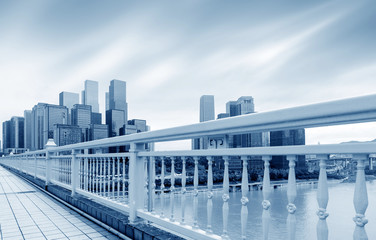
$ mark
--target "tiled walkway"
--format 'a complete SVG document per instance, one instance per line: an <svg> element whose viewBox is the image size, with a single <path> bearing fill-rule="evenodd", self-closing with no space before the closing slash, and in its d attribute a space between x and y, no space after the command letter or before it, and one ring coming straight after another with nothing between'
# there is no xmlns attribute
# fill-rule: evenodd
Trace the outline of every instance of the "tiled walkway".
<svg viewBox="0 0 376 240"><path fill-rule="evenodd" d="M12 173L0 166L0 221L1 233L0 238L5 240L10 239L14 240L23 239L80 239L120 239L106 230L46 195L36 188L21 179Z"/></svg>

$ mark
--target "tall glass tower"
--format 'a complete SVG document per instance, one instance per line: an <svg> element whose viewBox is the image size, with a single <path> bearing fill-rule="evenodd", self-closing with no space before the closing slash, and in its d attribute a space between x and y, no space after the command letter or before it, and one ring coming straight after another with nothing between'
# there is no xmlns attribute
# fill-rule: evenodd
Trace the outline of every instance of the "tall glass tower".
<svg viewBox="0 0 376 240"><path fill-rule="evenodd" d="M85 90L83 91L82 98L83 101L82 104L88 105L92 106L92 111L96 113L99 113L98 93L98 83L97 81L87 80L85 82Z"/></svg>
<svg viewBox="0 0 376 240"><path fill-rule="evenodd" d="M203 122L213 120L215 119L214 100L214 95L204 95L200 97L200 122Z"/></svg>
<svg viewBox="0 0 376 240"><path fill-rule="evenodd" d="M114 79L110 82L109 91L109 110L120 110L124 111L124 121L127 122L128 118L128 108L126 100L126 82L124 81Z"/></svg>

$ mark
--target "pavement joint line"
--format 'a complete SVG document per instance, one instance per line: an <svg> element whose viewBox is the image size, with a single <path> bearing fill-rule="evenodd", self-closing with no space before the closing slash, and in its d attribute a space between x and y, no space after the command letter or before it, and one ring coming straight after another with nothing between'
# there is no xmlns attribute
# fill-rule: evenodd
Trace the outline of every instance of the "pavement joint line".
<svg viewBox="0 0 376 240"><path fill-rule="evenodd" d="M7 194L5 194L5 196L7 200L9 206L13 214L13 216L17 224L19 230L21 234L23 239L25 239L25 238L20 227L14 212L12 206L9 201ZM1 187L4 192L6 191L4 191L4 187L1 181L0 183ZM5 179L4 175L2 178L5 180Z"/></svg>
<svg viewBox="0 0 376 240"><path fill-rule="evenodd" d="M104 229L120 238L127 240L131 240L132 239L128 237L122 233L111 227L93 217L79 209L73 206L61 199L49 192L39 186L31 181L23 177L19 174L15 172L11 172L15 175L24 181L24 184L29 184L41 191L43 193L51 197L54 200L49 199L49 201L53 202L53 200L60 202L61 203L72 210L76 213L91 221L94 224L98 226L98 225ZM87 234L84 233L84 234L90 238ZM44 202L47 204L45 201Z"/></svg>

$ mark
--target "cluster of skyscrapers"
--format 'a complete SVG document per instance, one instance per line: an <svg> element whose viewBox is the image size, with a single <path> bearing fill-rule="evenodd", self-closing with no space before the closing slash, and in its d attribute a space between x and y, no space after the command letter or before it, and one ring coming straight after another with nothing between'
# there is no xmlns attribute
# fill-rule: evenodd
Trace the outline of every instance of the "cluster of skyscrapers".
<svg viewBox="0 0 376 240"><path fill-rule="evenodd" d="M236 135L230 135L226 137L224 147L230 148L251 147L279 146L294 145L305 145L305 129L294 129L292 130L288 130L265 132L259 132ZM254 106L254 99L250 96L242 96L236 101L230 101L226 103L226 112L217 114L217 119L232 117L247 114L255 113ZM214 95L203 95L200 99L200 122L215 120L215 110ZM213 148L210 136L199 138L192 140L192 149L204 149ZM273 156L271 163L272 168L288 168L288 161L282 156ZM300 167L305 167L305 160L304 156L299 156L297 165ZM233 168L239 167L240 162L235 161L231 161ZM253 166L257 165L257 161L253 162ZM258 163L262 165L262 160Z"/></svg>
<svg viewBox="0 0 376 240"><path fill-rule="evenodd" d="M102 115L99 111L98 90L98 81L86 80L84 85L84 89L81 93L81 104L79 101L79 94L71 92L61 92L59 95L59 105L44 103L38 103L30 110L24 110L24 117L13 117L8 121L3 122L3 153L8 154L11 152L18 153L30 150L36 150L43 149L48 139L53 138L56 144L59 146L94 140L146 131L149 129L145 120L136 119L128 120L128 106L126 100L126 81L112 80L110 83L109 90L106 94L106 107L105 124L102 124Z"/></svg>

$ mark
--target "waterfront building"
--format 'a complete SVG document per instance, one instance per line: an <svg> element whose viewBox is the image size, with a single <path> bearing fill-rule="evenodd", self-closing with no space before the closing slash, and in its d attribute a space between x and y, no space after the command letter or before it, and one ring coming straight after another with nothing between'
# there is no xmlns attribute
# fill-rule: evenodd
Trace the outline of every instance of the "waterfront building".
<svg viewBox="0 0 376 240"><path fill-rule="evenodd" d="M68 108L64 106L48 104L44 103L39 103L33 107L32 112L31 135L32 135L31 142L31 146L32 150L36 150L43 149L49 138L53 138L54 130L54 124L67 124Z"/></svg>
<svg viewBox="0 0 376 240"><path fill-rule="evenodd" d="M270 146L277 146L300 145L305 145L305 129L292 129L294 130L272 131L270 133ZM286 160L286 156L273 156L271 161L270 163L272 168L281 168L286 169L290 166L288 166L288 161ZM306 168L305 156L298 156L297 159L297 163L296 167L302 169L302 168Z"/></svg>
<svg viewBox="0 0 376 240"><path fill-rule="evenodd" d="M99 113L98 93L98 83L97 81L87 80L85 82L85 88L83 92L82 93L82 104L92 106L92 112Z"/></svg>
<svg viewBox="0 0 376 240"><path fill-rule="evenodd" d="M81 142L82 135L82 131L80 127L75 125L58 124L54 124L54 141L57 146L61 146L78 143Z"/></svg>
<svg viewBox="0 0 376 240"><path fill-rule="evenodd" d="M215 112L214 95L202 95L200 98L200 122L210 121L215 119ZM202 138L192 139L192 149L207 149L208 147L208 137L200 137Z"/></svg>

